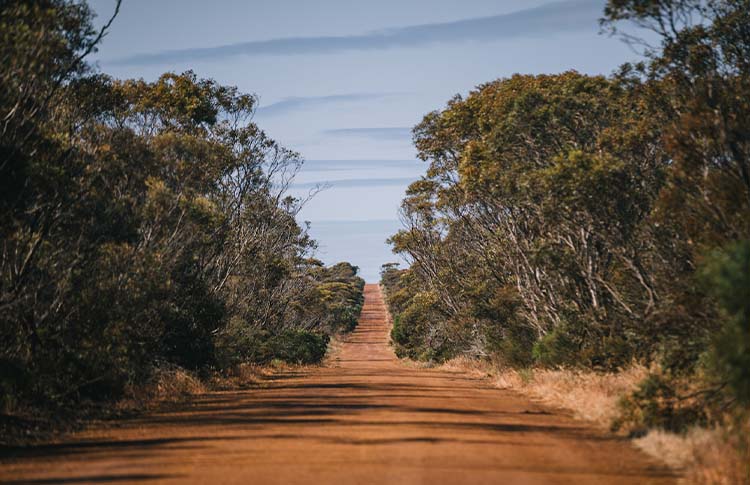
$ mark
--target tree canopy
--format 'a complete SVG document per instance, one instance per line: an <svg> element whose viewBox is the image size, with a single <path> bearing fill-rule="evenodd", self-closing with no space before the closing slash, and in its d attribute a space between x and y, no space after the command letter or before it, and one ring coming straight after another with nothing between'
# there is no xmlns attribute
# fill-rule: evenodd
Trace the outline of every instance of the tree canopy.
<svg viewBox="0 0 750 485"><path fill-rule="evenodd" d="M352 328L362 304L363 281L348 262L327 269L311 257L316 244L295 218L304 201L290 197L286 191L304 160L269 137L252 119L258 98L188 72L164 74L155 81L113 79L85 63L105 32L92 28L92 13L83 1L49 0L37 2L10 1L0 4L1 57L0 74L0 215L0 387L5 411L26 404L57 406L120 396L127 387L144 382L157 366L174 365L201 372L226 369L244 362L264 362L276 358L297 362L316 362L324 355L329 335Z"/></svg>
<svg viewBox="0 0 750 485"><path fill-rule="evenodd" d="M465 97L455 96L443 109L427 114L413 132L420 158L429 163L425 175L409 187L400 209L405 227L390 238L394 251L411 261L409 270L384 267L383 280L395 318L393 338L401 354L438 361L460 354L492 357L511 365L584 366L596 369L616 369L634 360L661 367L667 387L700 374L704 389L697 394L723 406L736 400L747 403L748 305L738 303L746 293L746 243L750 238L750 103L750 30L750 8L745 0L675 1L610 0L605 9L604 27L617 32L621 21L629 20L653 31L662 42L655 47L628 35L625 40L645 47L646 62L625 65L611 76L590 76L571 71L553 75L518 75L482 84ZM681 400L674 396L659 405L680 406Z"/></svg>

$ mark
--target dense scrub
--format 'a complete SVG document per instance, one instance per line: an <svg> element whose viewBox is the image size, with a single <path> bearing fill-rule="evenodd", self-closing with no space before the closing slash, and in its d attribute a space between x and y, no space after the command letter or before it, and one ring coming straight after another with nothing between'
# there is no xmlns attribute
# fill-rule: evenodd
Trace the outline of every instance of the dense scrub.
<svg viewBox="0 0 750 485"><path fill-rule="evenodd" d="M394 251L412 263L407 271L386 264L381 275L394 320L392 337L399 355L441 361L461 354L489 358L514 366L570 366L612 371L636 360L656 370L623 405L625 422L681 430L691 423L708 423L747 409L750 399L750 146L750 11L746 1L609 1L603 26L614 29L618 21L631 20L656 32L662 44L645 48L648 62L623 66L614 76L588 76L572 71L554 75L518 75L480 85L465 98L456 95L442 110L429 113L413 131L420 158L430 163L425 175L409 187L402 205L403 229L390 238Z"/></svg>
<svg viewBox="0 0 750 485"><path fill-rule="evenodd" d="M290 311L299 315L299 319L288 321L276 326L250 325L243 321L231 321L217 339L220 344L217 356L221 369L248 362L263 364L276 360L299 364L311 364L319 362L325 355L330 337L337 334L354 330L364 302L364 280L357 276L357 268L347 263L339 263L330 267L324 267L318 263L317 267L308 268L308 282L306 290L292 301Z"/></svg>
<svg viewBox="0 0 750 485"><path fill-rule="evenodd" d="M351 329L361 306L363 283L349 263L326 268L310 256L316 245L294 219L302 204L285 193L302 163L300 156L273 141L252 120L257 98L190 73L166 73L154 82L114 79L93 69L85 60L103 36L92 28L90 11L83 1L46 0L37 2L9 1L0 3L0 240L0 404L4 413L30 405L57 408L91 400L117 398L129 386L147 381L155 368L177 366L200 372L224 369L242 362L277 359L306 363L320 361L331 333Z"/></svg>

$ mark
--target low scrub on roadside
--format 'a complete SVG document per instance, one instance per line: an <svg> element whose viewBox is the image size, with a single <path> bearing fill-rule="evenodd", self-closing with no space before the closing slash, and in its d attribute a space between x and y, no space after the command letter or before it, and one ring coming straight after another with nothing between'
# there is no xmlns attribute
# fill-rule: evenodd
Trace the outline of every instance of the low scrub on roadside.
<svg viewBox="0 0 750 485"><path fill-rule="evenodd" d="M0 141L0 423L50 414L78 416L91 406L111 404L141 390L147 394L171 381L174 394L186 393L199 380L246 365L277 360L312 364L322 359L330 335L353 328L361 307L363 281L356 276L357 268L345 262L327 268L314 257L316 243L296 218L305 202L286 192L305 160L268 136L253 120L258 97L188 72L168 72L151 80L112 78L86 60L97 49L117 13L97 31L92 10L84 0L0 1L0 117L4 121Z"/></svg>
<svg viewBox="0 0 750 485"><path fill-rule="evenodd" d="M264 364L277 360L293 364L317 364L324 358L331 337L355 329L364 301L364 280L357 275L358 269L348 263L340 263L327 267L318 262L311 262L314 267L309 274L306 290L291 302L288 312L296 318L279 326L253 325L240 319L234 319L216 336L217 362L220 369L228 369L245 363Z"/></svg>
<svg viewBox="0 0 750 485"><path fill-rule="evenodd" d="M446 362L439 368L464 371L487 379L499 388L513 390L545 405L569 411L578 419L585 420L604 430L615 430L622 435L629 435L637 448L672 467L682 475L681 483L701 485L732 485L750 483L750 420L746 417L727 418L709 427L689 426L679 433L658 428L629 428L622 425L623 405L650 375L650 370L636 363L616 372L598 372L582 369L512 368L496 362L459 356Z"/></svg>
<svg viewBox="0 0 750 485"><path fill-rule="evenodd" d="M750 141L750 29L750 10L745 0L609 0L600 26L615 33L625 20L653 30L653 41L637 64L625 64L609 77L572 72L532 75L519 74L483 83L467 94L453 97L441 109L428 113L412 131L419 158L428 163L424 175L408 187L400 208L404 227L389 239L395 253L411 264L407 269L384 265L381 278L394 323L392 339L398 355L438 363L461 356L501 363L504 367L533 370L540 380L533 385L547 396L584 402L573 388L579 384L584 389L601 379L614 380L635 362L640 377L619 400L607 399L599 414L613 417L614 427L637 435L658 430L682 435L696 428L722 428L738 434L743 427L726 425L750 415ZM727 438L743 457L743 439Z"/></svg>
<svg viewBox="0 0 750 485"><path fill-rule="evenodd" d="M262 330L258 330L239 336L235 333L230 333L232 339L221 344L222 352L219 358L225 368L244 363L266 364L274 360L295 364L314 364L320 362L325 355L329 339L329 334L304 330L287 330L275 334Z"/></svg>

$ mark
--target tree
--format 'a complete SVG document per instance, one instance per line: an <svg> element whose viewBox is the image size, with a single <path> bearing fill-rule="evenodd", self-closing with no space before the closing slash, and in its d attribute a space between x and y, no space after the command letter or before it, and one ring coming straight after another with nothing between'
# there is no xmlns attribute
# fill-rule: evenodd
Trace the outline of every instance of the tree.
<svg viewBox="0 0 750 485"><path fill-rule="evenodd" d="M332 268L336 282L325 280L325 271L308 259L316 244L294 218L305 201L289 197L286 191L302 164L302 157L271 139L252 120L258 97L188 73L166 73L153 82L113 79L92 69L85 61L107 30L93 31L90 10L82 1L2 2L2 49L0 116L4 123L0 148L3 191L0 202L2 212L0 274L0 386L6 409L17 403L56 406L117 397L129 386L143 384L160 365L177 365L201 372L249 361L281 358L297 361L319 360L325 352L329 334L350 328L359 311L363 283L352 266ZM307 298L318 313L302 304Z"/></svg>

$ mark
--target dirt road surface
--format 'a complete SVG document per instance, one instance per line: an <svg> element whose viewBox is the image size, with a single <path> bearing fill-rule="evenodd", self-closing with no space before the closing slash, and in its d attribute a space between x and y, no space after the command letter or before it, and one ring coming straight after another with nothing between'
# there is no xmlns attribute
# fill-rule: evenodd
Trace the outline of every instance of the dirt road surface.
<svg viewBox="0 0 750 485"><path fill-rule="evenodd" d="M667 469L647 459L624 440L605 435L557 411L547 409L509 391L492 388L486 381L457 372L413 368L397 361L390 347L385 308L378 285L368 285L360 324L327 367L280 374L259 390L218 392L200 396L194 404L180 409L126 420L116 426L82 432L56 444L4 451L0 464L0 482L9 484L150 483L255 484L274 483L353 484L361 483L424 484L464 483L523 484L540 483L617 484L674 483L674 477Z"/></svg>

